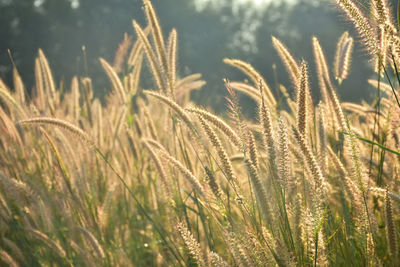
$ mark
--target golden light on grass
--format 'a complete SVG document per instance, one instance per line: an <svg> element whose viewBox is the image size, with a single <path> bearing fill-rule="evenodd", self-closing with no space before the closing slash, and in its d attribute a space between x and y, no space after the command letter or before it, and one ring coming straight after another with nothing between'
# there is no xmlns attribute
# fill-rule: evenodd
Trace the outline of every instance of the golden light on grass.
<svg viewBox="0 0 400 267"><path fill-rule="evenodd" d="M398 205L400 201L398 181L400 177L398 105L393 81L369 80L370 84L382 91L379 110L376 104L340 102L340 80L353 78L348 70L353 39L345 32L338 40L335 63L328 62L322 47L323 41L313 37L312 42L318 83L310 86L322 93L321 102L316 107L310 93L309 76L314 75L305 61L298 62L286 46L273 36L272 42L287 70L282 76L292 81L292 87L277 86L284 97L278 98L267 85L267 78L244 60L228 59L223 61L246 74L251 82L239 81L227 82L230 118L194 104L189 93L204 86L200 73L187 76L179 74L177 33L174 28L166 39L152 4L145 0L145 10L149 25L143 28L133 21L137 38L129 54L124 50L114 67L101 58L101 63L110 82L110 90L103 102L95 96L91 77L73 77L70 90L58 91L49 63L41 49L35 63L35 90L29 95L18 72L14 71L14 83L11 87L0 81L0 264L14 266L36 265L55 266L186 266L195 264L202 266L329 266L345 265L394 266L400 262L398 250L399 224ZM388 52L386 69L399 66L400 37L390 18L385 1L374 0L375 17L367 17L353 0L337 0L339 6L357 27L375 61L378 53ZM252 97L259 113L255 119L242 115L239 99L242 93ZM142 88L143 70L147 66L154 80ZM376 22L384 34L377 35ZM297 88L296 97L289 93Z"/></svg>

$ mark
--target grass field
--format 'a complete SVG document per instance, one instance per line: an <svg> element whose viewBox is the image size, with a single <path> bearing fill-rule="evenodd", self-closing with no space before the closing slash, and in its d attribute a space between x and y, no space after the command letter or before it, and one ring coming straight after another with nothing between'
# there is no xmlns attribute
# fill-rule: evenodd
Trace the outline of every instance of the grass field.
<svg viewBox="0 0 400 267"><path fill-rule="evenodd" d="M0 263L8 266L301 266L398 266L400 262L398 241L399 237L400 135L400 111L399 94L400 34L385 0L372 0L368 9L353 0L337 0L337 5L356 27L369 53L377 75L368 81L377 88L375 102L358 104L341 102L336 90L349 75L353 38L347 32L338 38L335 62L328 62L317 37L311 39L315 63L294 58L288 48L276 37L272 37L272 42L286 69L291 88L280 85L277 94L264 77L247 62L237 59L224 59L225 63L242 72L249 78L245 81L225 81L227 112L217 115L206 107L196 106L190 99L190 92L206 85L199 73L183 77L177 73L177 32L173 29L167 36L163 33L151 1L143 0L148 25L142 26L133 21L136 37L122 41L113 63L99 59L110 82L110 90L104 102L94 97L91 77L73 77L69 90L57 85L43 51L39 50L35 65L36 84L29 95L16 68L13 85L0 84ZM242 94L250 95L259 113L254 119L242 115L239 99ZM321 101L317 104L310 94L309 75L317 75ZM141 87L142 71L145 67L151 71L154 87L145 89ZM315 64L318 73L310 74L309 64Z"/></svg>

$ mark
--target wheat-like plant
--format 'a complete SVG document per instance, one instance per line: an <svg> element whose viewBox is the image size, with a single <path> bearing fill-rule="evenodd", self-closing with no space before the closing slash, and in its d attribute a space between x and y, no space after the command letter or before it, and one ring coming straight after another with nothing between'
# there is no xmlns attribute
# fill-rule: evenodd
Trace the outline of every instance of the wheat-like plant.
<svg viewBox="0 0 400 267"><path fill-rule="evenodd" d="M100 59L111 88L103 101L96 97L94 85L90 77L72 77L70 90L59 90L44 52L40 49L34 67L35 89L26 88L19 72L14 67L12 87L0 81L0 264L12 266L343 266L396 266L400 261L398 250L399 226L399 141L400 131L398 91L391 75L398 70L400 53L400 38L386 0L371 0L370 6L361 8L360 3L352 0L336 0L338 5L355 25L363 39L381 76L367 81L378 90L379 99L372 103L349 103L340 101L341 80L351 79L350 62L353 40L346 31L339 39L332 63L323 49L324 41L314 36L311 40L318 84L309 84L314 73L305 60L298 61L286 45L273 36L272 42L287 71L291 85L286 87L276 81L282 97L278 100L267 84L267 77L244 60L228 59L223 61L247 75L250 81L226 81L227 97L230 117L194 103L190 97L190 92L201 88L205 83L199 74L184 76L179 72L177 30L173 28L166 39L152 2L143 0L148 25L141 26L134 20L133 29L137 39L125 35L112 65ZM250 95L259 111L256 118L247 117L241 112L240 101L241 94ZM146 82L147 90L142 89L143 70L147 67L153 78L153 84ZM310 89L321 91L321 102L316 106Z"/></svg>

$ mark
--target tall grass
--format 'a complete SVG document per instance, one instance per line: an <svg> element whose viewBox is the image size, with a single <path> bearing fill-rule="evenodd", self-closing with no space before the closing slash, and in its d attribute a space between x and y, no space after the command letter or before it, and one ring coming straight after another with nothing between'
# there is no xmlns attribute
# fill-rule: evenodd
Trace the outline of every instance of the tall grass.
<svg viewBox="0 0 400 267"><path fill-rule="evenodd" d="M349 75L353 39L345 32L339 39L334 61L330 69L319 40L314 36L312 41L322 101L316 105L310 93L308 62L297 59L281 41L273 37L272 42L287 69L292 88L280 87L284 99L276 100L265 77L248 63L238 59L225 59L226 63L238 69L248 76L250 82L226 81L228 116L218 116L205 108L195 106L190 100L190 92L201 88L205 83L198 74L182 77L177 72L177 33L174 28L166 39L151 2L147 0L143 3L149 26L144 27L132 22L138 39L125 38L112 65L101 57L100 62L110 80L111 89L104 104L94 97L91 77L73 77L70 91L60 92L44 53L40 49L35 64L36 85L29 96L16 68L12 88L0 81L0 261L11 266L261 266L380 266L396 266L400 261L398 242L399 234L399 145L400 107L397 103L397 67L399 63L400 37L392 21L386 1L373 0L369 7L372 15L368 16L352 0L337 0L338 4L355 24L376 65L377 80L369 80L377 88L378 96L373 104L341 103L336 89ZM239 93L249 94L260 112L258 118L245 118L238 103ZM140 82L143 58L153 75L154 90L143 90ZM296 90L295 98L290 97L287 90Z"/></svg>

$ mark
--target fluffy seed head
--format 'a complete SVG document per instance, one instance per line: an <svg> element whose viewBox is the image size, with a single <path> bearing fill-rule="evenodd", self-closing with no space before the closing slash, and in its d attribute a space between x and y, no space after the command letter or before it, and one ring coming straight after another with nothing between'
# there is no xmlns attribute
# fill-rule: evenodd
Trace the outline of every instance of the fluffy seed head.
<svg viewBox="0 0 400 267"><path fill-rule="evenodd" d="M300 133L304 136L306 135L307 113L307 92L309 91L308 76L308 72L307 63L303 60L301 64L300 71L300 77L298 82L297 97L297 127Z"/></svg>

